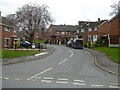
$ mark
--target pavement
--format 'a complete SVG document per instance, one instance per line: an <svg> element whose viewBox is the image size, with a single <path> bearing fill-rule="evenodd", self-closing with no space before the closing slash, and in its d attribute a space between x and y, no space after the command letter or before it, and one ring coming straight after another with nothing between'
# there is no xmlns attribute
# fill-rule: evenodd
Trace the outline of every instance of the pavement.
<svg viewBox="0 0 120 90"><path fill-rule="evenodd" d="M46 57L47 56L48 56L54 53L55 52L55 48L51 46L48 45L46 50L45 48L42 53L30 56L17 57L13 58L2 59L1 62L2 60L2 65L6 65L13 64L17 63L30 61L35 60L41 59ZM32 54L35 52L33 51L30 53ZM23 48L22 50L24 50ZM27 50L29 50L28 48ZM12 50L12 49L11 48L11 50ZM18 49L17 48L17 50L18 50ZM37 50L37 49L36 48L36 50Z"/></svg>
<svg viewBox="0 0 120 90"><path fill-rule="evenodd" d="M119 66L120 64L112 62L108 56L103 53L97 51L92 49L87 48L83 48L86 50L90 52L91 52L94 57L94 61L95 65L102 69L103 69L103 70L108 72L119 76L119 72L118 71L120 68Z"/></svg>

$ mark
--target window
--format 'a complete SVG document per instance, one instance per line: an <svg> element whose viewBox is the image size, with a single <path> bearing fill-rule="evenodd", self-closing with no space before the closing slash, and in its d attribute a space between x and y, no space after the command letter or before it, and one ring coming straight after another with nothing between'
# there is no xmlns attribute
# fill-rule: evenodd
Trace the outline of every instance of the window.
<svg viewBox="0 0 120 90"><path fill-rule="evenodd" d="M98 35L97 37L97 35L93 35L93 42L96 42L97 40Z"/></svg>
<svg viewBox="0 0 120 90"><path fill-rule="evenodd" d="M65 32L62 32L62 34L65 34Z"/></svg>
<svg viewBox="0 0 120 90"><path fill-rule="evenodd" d="M13 32L16 33L16 29L14 29Z"/></svg>
<svg viewBox="0 0 120 90"><path fill-rule="evenodd" d="M95 31L97 31L97 27L95 27Z"/></svg>
<svg viewBox="0 0 120 90"><path fill-rule="evenodd" d="M5 27L5 31L8 31L9 33L10 29L9 27Z"/></svg>
<svg viewBox="0 0 120 90"><path fill-rule="evenodd" d="M77 33L79 33L79 30L77 30Z"/></svg>
<svg viewBox="0 0 120 90"><path fill-rule="evenodd" d="M92 39L92 35L88 35L88 41L91 41Z"/></svg>
<svg viewBox="0 0 120 90"><path fill-rule="evenodd" d="M82 29L81 32L84 32L84 29Z"/></svg>
<svg viewBox="0 0 120 90"><path fill-rule="evenodd" d="M56 33L59 34L59 32Z"/></svg>
<svg viewBox="0 0 120 90"><path fill-rule="evenodd" d="M89 31L92 31L92 28L89 28Z"/></svg>
<svg viewBox="0 0 120 90"><path fill-rule="evenodd" d="M5 38L5 41L4 46L9 46L9 38Z"/></svg>

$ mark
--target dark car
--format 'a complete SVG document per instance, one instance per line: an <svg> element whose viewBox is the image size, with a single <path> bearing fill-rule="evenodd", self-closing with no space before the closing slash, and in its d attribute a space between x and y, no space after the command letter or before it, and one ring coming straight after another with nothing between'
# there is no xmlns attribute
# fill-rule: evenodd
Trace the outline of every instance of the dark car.
<svg viewBox="0 0 120 90"><path fill-rule="evenodd" d="M73 40L71 40L67 42L66 45L67 47L71 47L71 46L73 42Z"/></svg>
<svg viewBox="0 0 120 90"><path fill-rule="evenodd" d="M21 46L24 47L30 47L30 42L26 41L20 41L20 48Z"/></svg>
<svg viewBox="0 0 120 90"><path fill-rule="evenodd" d="M83 40L79 39L75 39L74 41L73 39L72 48L79 48L83 49Z"/></svg>

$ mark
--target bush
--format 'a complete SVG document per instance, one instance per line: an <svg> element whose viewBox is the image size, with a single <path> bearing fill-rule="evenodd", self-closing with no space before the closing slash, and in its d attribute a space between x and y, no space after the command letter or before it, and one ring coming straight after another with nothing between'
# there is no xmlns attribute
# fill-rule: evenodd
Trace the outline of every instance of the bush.
<svg viewBox="0 0 120 90"><path fill-rule="evenodd" d="M15 43L15 47L18 48L20 47L20 45L19 41L16 41Z"/></svg>
<svg viewBox="0 0 120 90"><path fill-rule="evenodd" d="M87 47L87 45L88 44L84 43L84 47Z"/></svg>

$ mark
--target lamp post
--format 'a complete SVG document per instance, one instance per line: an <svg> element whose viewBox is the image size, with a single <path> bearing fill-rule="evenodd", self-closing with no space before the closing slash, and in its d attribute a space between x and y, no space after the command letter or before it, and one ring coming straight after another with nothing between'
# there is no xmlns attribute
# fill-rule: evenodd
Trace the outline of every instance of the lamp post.
<svg viewBox="0 0 120 90"><path fill-rule="evenodd" d="M90 48L89 36L89 23L87 24L88 30L88 48Z"/></svg>

